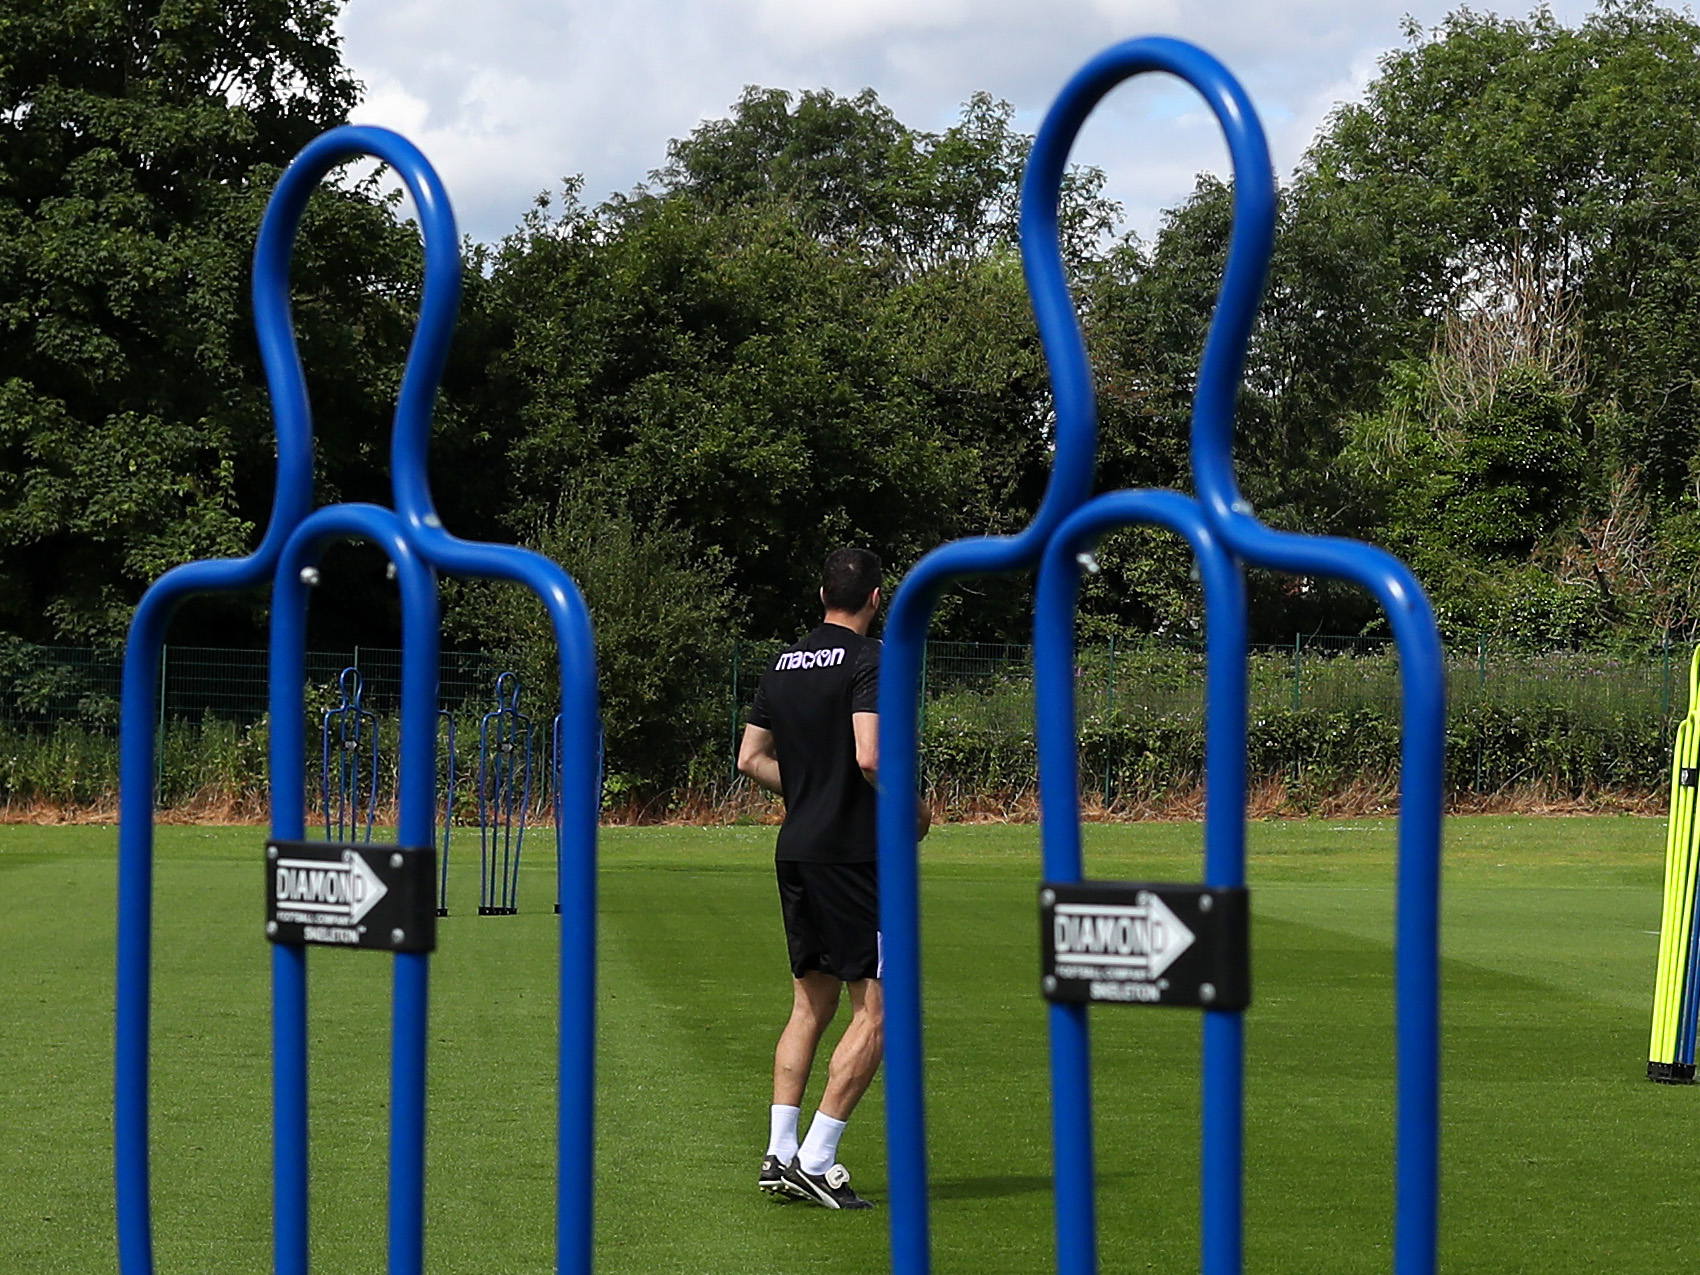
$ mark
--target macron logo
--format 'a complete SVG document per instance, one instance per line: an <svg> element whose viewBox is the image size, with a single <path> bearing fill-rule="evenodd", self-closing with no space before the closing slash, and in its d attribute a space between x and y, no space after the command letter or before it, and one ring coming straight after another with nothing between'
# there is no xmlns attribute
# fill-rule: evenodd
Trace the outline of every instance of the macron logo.
<svg viewBox="0 0 1700 1275"><path fill-rule="evenodd" d="M775 670L803 669L834 666L842 663L846 653L843 647L812 651L795 651L782 653L776 661Z"/></svg>

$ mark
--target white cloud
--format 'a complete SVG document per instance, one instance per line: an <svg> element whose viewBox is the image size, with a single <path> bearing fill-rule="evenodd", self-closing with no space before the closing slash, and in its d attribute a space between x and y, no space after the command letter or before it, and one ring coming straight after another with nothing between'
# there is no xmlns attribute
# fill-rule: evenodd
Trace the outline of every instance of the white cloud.
<svg viewBox="0 0 1700 1275"><path fill-rule="evenodd" d="M1177 0L914 0L483 0L471 8L455 0L351 0L340 19L347 61L369 90L356 119L398 128L423 148L444 174L464 230L487 242L513 228L535 195L569 174L583 174L590 201L633 187L666 161L666 142L727 111L747 84L853 93L868 85L909 125L930 129L946 127L972 92L985 90L1014 104L1020 126L1031 131L1068 75L1102 47L1129 36L1161 32L1196 41L1237 72L1261 110L1280 171L1290 171L1335 103L1361 94L1383 52L1402 43L1402 16L1437 23L1453 5L1447 0L1217 0L1182 4ZM1131 225L1149 235L1163 210L1183 200L1199 170L1226 171L1225 149L1203 104L1178 84L1135 82L1109 97L1084 128L1075 158L1106 168L1109 194L1124 204ZM1559 20L1576 21L1591 8L1587 0L1557 0Z"/></svg>
<svg viewBox="0 0 1700 1275"><path fill-rule="evenodd" d="M972 0L805 0L750 0L749 6L756 30L774 46L796 55L816 53L847 42L888 36L897 32L924 31L958 28L972 19Z"/></svg>

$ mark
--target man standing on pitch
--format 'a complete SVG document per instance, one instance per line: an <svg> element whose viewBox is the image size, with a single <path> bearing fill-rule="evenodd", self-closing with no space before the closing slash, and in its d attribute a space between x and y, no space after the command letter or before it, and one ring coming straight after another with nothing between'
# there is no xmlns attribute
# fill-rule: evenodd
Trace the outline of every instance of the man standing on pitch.
<svg viewBox="0 0 1700 1275"><path fill-rule="evenodd" d="M838 1209L872 1207L848 1186L849 1172L835 1160L846 1122L877 1071L883 1055L883 1011L875 824L875 788L878 748L877 690L880 642L866 636L881 602L881 563L873 553L846 547L828 555L822 578L823 623L784 653L764 675L739 750L738 770L785 799L786 813L776 846L777 879L794 983L792 1012L776 1047L769 1145L758 1176L761 1189ZM830 1059L828 1083L806 1137L799 1142L800 1107L817 1048L848 986L853 1017Z"/></svg>

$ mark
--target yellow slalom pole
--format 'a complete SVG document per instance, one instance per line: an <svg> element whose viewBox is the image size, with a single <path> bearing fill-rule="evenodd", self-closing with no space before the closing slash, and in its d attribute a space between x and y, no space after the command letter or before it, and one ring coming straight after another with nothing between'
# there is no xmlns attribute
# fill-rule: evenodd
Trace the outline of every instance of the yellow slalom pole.
<svg viewBox="0 0 1700 1275"><path fill-rule="evenodd" d="M1685 867L1686 825L1691 818L1680 776L1692 732L1690 720L1686 716L1677 731L1671 765L1669 811L1663 897L1651 1043L1649 1057L1651 1063L1668 1064L1674 1061L1674 1029L1667 1029L1669 1016L1667 1008L1673 981L1673 952L1678 948L1677 933Z"/></svg>
<svg viewBox="0 0 1700 1275"><path fill-rule="evenodd" d="M1672 780L1670 791L1663 893L1649 1051L1649 1078L1655 1078L1655 1069L1674 1061L1674 1051L1666 1045L1668 1037L1664 1029L1665 1016L1664 1008L1669 982L1668 969L1672 939L1673 897L1677 870L1676 856L1678 816L1677 809L1678 794L1675 779L1687 726L1686 719L1678 728L1675 752L1672 759Z"/></svg>
<svg viewBox="0 0 1700 1275"><path fill-rule="evenodd" d="M1683 1007L1693 935L1699 846L1695 839L1696 794L1700 789L1700 647L1691 661L1688 712L1678 729L1672 758L1670 815L1667 832L1666 874L1648 1070L1649 1079L1670 1083L1691 1083L1694 1078L1693 1062L1678 1062Z"/></svg>
<svg viewBox="0 0 1700 1275"><path fill-rule="evenodd" d="M1700 670L1700 648L1691 660L1689 713L1685 720L1687 732L1683 748L1677 752L1673 778L1673 795L1680 813L1675 847L1679 860L1681 889L1673 904L1675 911L1664 1026L1672 1045L1671 1062L1680 1072L1683 1065L1681 1032L1685 992L1691 976L1695 916L1694 911L1697 884L1696 831L1697 798L1700 794L1700 687L1696 680ZM1691 1058L1687 1076L1677 1075L1676 1079L1692 1079Z"/></svg>
<svg viewBox="0 0 1700 1275"><path fill-rule="evenodd" d="M1678 730L1672 764L1670 814L1667 835L1666 875L1652 1036L1649 1058L1649 1076L1658 1080L1677 1080L1672 1071L1676 1064L1682 995L1692 920L1692 838L1695 788L1682 780L1692 778L1698 703L1694 685L1694 669L1691 665L1690 710Z"/></svg>
<svg viewBox="0 0 1700 1275"><path fill-rule="evenodd" d="M1675 1074L1683 993L1692 925L1693 882L1692 843L1695 789L1692 785L1697 706L1691 688L1690 710L1678 733L1673 761L1671 792L1671 815L1667 839L1667 883L1664 922L1661 927L1662 958L1656 1012L1658 1038L1655 1052L1650 1055L1650 1064L1658 1063L1658 1079L1677 1080L1684 1078Z"/></svg>
<svg viewBox="0 0 1700 1275"><path fill-rule="evenodd" d="M1684 935L1684 945L1673 952L1673 969L1677 976L1670 1003L1676 1021L1670 1027L1674 1037L1673 1080L1692 1081L1695 1075L1694 1061L1695 934L1697 893L1700 889L1700 846L1696 846L1695 837L1700 831L1695 817L1700 814L1700 722L1700 688L1696 681L1696 672L1700 667L1700 651L1696 651L1690 674L1690 714L1693 721L1691 736L1692 751L1684 757L1686 764L1678 773L1678 786L1683 789L1687 807L1686 886L1679 934Z"/></svg>

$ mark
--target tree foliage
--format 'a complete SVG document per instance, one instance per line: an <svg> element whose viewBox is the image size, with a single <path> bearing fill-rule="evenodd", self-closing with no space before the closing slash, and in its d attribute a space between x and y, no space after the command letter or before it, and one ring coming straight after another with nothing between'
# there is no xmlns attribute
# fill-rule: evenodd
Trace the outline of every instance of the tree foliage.
<svg viewBox="0 0 1700 1275"><path fill-rule="evenodd" d="M981 91L965 104L960 121L939 135L904 127L870 88L848 99L823 90L797 94L751 86L724 120L709 121L669 146L669 162L654 175L662 195L684 195L711 212L774 203L786 207L805 231L833 247L851 250L915 272L953 263L972 262L1017 243L1020 175L1031 139L1012 130L1013 107ZM1102 173L1090 168L1072 168L1065 176L1060 222L1065 251L1073 260L1083 260L1112 228L1117 209L1101 198Z"/></svg>
<svg viewBox="0 0 1700 1275"><path fill-rule="evenodd" d="M588 569L640 578L651 541L681 575L730 592L748 637L782 637L811 622L818 562L837 543L868 544L898 573L942 540L1024 526L1047 480L1053 408L1015 244L1020 173L1029 146L1006 103L976 93L946 130L911 129L874 95L749 88L728 112L672 142L647 187L591 204L571 180L497 244L475 249L432 451L441 507L459 532L597 549ZM1607 0L1579 26L1458 11L1433 30L1411 25L1358 101L1335 109L1281 198L1275 256L1240 398L1235 449L1245 492L1272 525L1370 538L1412 558L1454 637L1486 631L1529 643L1614 644L1700 631L1700 343L1699 24L1650 0ZM0 19L0 628L25 638L111 638L148 580L184 557L245 550L268 513L272 472L270 424L244 304L248 251L278 166L356 102L324 0L98 0L65 8L24 0ZM1100 391L1101 485L1187 487L1191 393L1230 231L1232 189L1206 175L1149 240L1122 234L1097 171L1076 169L1063 191L1065 253ZM296 320L321 427L318 480L326 497L384 497L386 427L417 292L418 243L394 202L346 183L314 198L295 267ZM1081 602L1092 628L1196 633L1200 607L1186 551L1173 537L1140 531L1109 538ZM1341 585L1252 577L1255 636L1376 629L1372 604ZM992 579L951 593L937 630L952 637L1022 640L1030 628L1030 583ZM351 599L315 612L321 637L394 623L375 577ZM224 641L257 640L254 617L227 609L217 622Z"/></svg>
<svg viewBox="0 0 1700 1275"><path fill-rule="evenodd" d="M1236 437L1243 485L1267 520L1293 529L1357 534L1412 554L1455 636L1485 629L1535 643L1635 641L1700 625L1680 583L1696 507L1695 297L1700 284L1699 139L1686 124L1700 106L1700 25L1649 0L1606 0L1584 24L1567 29L1542 8L1522 21L1460 9L1433 30L1407 23L1408 46L1387 56L1361 101L1336 108L1283 195L1270 285L1250 354ZM1173 482L1183 458L1159 450L1178 434L1226 245L1230 190L1205 178L1149 246L1135 244L1106 333L1120 361L1151 372L1146 424L1133 445L1111 440L1135 474ZM1302 604L1254 580L1254 615L1277 632L1376 624L1360 603L1331 588L1306 589Z"/></svg>
<svg viewBox="0 0 1700 1275"><path fill-rule="evenodd" d="M954 535L1018 529L1035 506L1047 472L1048 390L1012 238L1014 201L1027 140L1009 131L1009 107L978 96L965 107L962 123L938 136L906 130L870 92L855 98L749 90L728 120L709 123L675 145L654 189L586 209L572 188L541 206L491 257L489 308L502 318L491 364L514 404L509 457L521 520L539 518L568 474L657 519L686 526L730 563L758 635L779 635L809 620L821 560L838 543L870 544L897 568ZM1072 179L1068 221L1085 237L1106 228L1112 215L1088 173ZM1019 626L1018 603L997 589L962 623Z"/></svg>
<svg viewBox="0 0 1700 1275"><path fill-rule="evenodd" d="M696 774L691 769L721 755L710 744L723 738L731 712L724 700L724 675L741 618L739 600L727 584L727 564L715 551L702 549L687 529L640 516L605 493L573 482L553 510L526 538L529 545L563 565L579 584L596 630L606 798L615 805L628 798L645 802L672 785L700 789L724 779L724 773ZM558 703L558 653L549 619L536 599L513 584L472 582L450 584L444 622L452 637L497 648L511 660L542 728L547 729L547 706Z"/></svg>
<svg viewBox="0 0 1700 1275"><path fill-rule="evenodd" d="M1389 410L1402 411L1396 369L1426 355L1433 394L1422 427L1432 437L1455 435L1459 444L1431 470L1435 483L1459 483L1456 498L1438 497L1430 529L1457 562L1477 570L1504 562L1508 579L1544 577L1548 590L1578 585L1577 572L1551 569L1587 544L1586 528L1628 484L1649 501L1645 536L1694 510L1690 479L1700 438L1693 393L1700 348L1692 316L1700 275L1700 140L1684 125L1700 107L1700 25L1646 0L1607 0L1581 27L1565 28L1544 9L1519 22L1460 10L1435 31L1409 28L1410 47L1386 58L1363 103L1340 108L1313 150L1296 194L1362 227L1373 248L1378 285L1398 301L1392 328L1404 347L1384 378ZM1671 609L1654 606L1648 581L1622 580L1640 600L1614 590L1602 571L1593 581L1593 636ZM1700 617L1691 612L1678 622L1690 632ZM1496 628L1495 615L1477 614L1476 623Z"/></svg>
<svg viewBox="0 0 1700 1275"><path fill-rule="evenodd" d="M272 429L246 308L249 259L263 206L283 164L314 135L345 120L358 88L341 63L330 0L282 0L41 3L25 0L0 15L0 446L0 616L27 637L104 641L121 634L139 590L164 570L191 557L246 552L270 508ZM332 190L315 198L297 259L297 327L322 420L321 465L328 491L370 489L360 470L381 472L387 404L406 335L413 237L369 191Z"/></svg>

